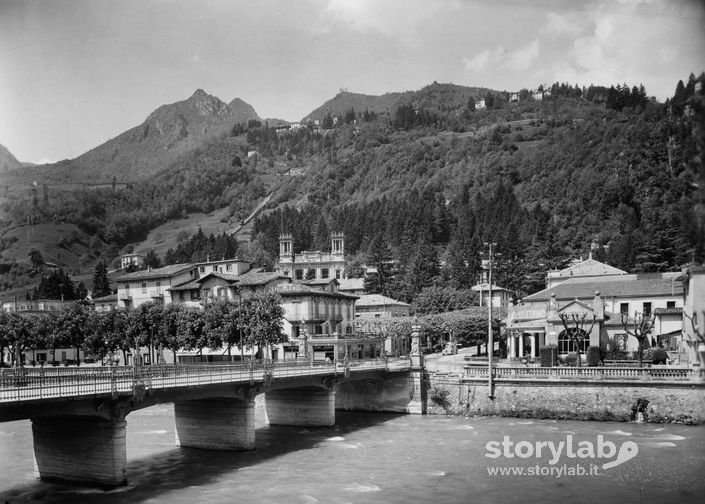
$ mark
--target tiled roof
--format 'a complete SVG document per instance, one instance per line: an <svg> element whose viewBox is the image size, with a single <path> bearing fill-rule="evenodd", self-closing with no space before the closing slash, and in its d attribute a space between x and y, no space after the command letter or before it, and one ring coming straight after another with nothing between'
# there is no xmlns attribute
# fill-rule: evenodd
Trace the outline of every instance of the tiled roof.
<svg viewBox="0 0 705 504"><path fill-rule="evenodd" d="M590 258L586 260L578 262L564 269L557 271L550 271L547 275L551 277L591 276L620 275L625 275L627 272Z"/></svg>
<svg viewBox="0 0 705 504"><path fill-rule="evenodd" d="M252 286L263 285L277 279L285 279L290 280L290 278L277 272L263 272L260 270L252 270L236 278L240 279L237 283L242 286Z"/></svg>
<svg viewBox="0 0 705 504"><path fill-rule="evenodd" d="M210 272L199 279L198 282L201 283L210 277L220 278L229 282L236 282L242 277L234 274L218 272Z"/></svg>
<svg viewBox="0 0 705 504"><path fill-rule="evenodd" d="M282 296L298 296L302 295L321 296L335 297L353 299L359 299L359 296L338 292L331 292L316 288L300 283L291 283L287 284L281 284L277 286L277 292Z"/></svg>
<svg viewBox="0 0 705 504"><path fill-rule="evenodd" d="M92 302L96 303L108 303L117 302L118 298L117 294L111 294L109 295L104 296L96 298L93 298Z"/></svg>
<svg viewBox="0 0 705 504"><path fill-rule="evenodd" d="M670 296L678 297L682 296L683 290L682 282L678 280L679 273L656 273L648 274L609 275L600 277L569 278L558 284L524 298L524 302L548 301L554 293L559 300L572 299L586 299L594 297L595 292L599 291L602 298L615 297Z"/></svg>
<svg viewBox="0 0 705 504"><path fill-rule="evenodd" d="M129 273L117 278L116 281L121 281L138 280L152 278L160 278L169 277L196 267L190 263L185 263L170 265L160 268L150 269L138 271L131 273Z"/></svg>
<svg viewBox="0 0 705 504"><path fill-rule="evenodd" d="M357 307L384 306L386 305L389 306L410 307L410 305L382 295L378 294L367 294L360 297L356 304Z"/></svg>
<svg viewBox="0 0 705 504"><path fill-rule="evenodd" d="M200 285L199 280L192 280L166 289L172 292L177 291L185 291L196 290L200 289Z"/></svg>

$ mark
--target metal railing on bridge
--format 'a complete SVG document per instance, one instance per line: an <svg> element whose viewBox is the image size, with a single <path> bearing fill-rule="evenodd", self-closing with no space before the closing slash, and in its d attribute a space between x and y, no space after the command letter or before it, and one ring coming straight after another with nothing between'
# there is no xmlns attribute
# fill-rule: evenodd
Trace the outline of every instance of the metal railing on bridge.
<svg viewBox="0 0 705 504"><path fill-rule="evenodd" d="M251 361L244 363L216 365L177 365L94 367L77 367L57 368L53 367L0 369L0 404L15 401L109 394L113 396L143 393L147 390L227 383L248 383L263 382L267 384L276 379L318 375L335 375L348 376L352 372L370 370L403 370L410 366L409 358L381 358L332 362L314 361Z"/></svg>

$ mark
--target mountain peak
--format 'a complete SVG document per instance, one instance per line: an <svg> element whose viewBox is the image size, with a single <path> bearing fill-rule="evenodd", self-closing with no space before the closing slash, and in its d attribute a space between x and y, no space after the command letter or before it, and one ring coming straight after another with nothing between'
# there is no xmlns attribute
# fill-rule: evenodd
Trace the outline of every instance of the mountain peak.
<svg viewBox="0 0 705 504"><path fill-rule="evenodd" d="M0 145L0 173L6 172L10 170L23 167L22 165L9 150L2 145Z"/></svg>
<svg viewBox="0 0 705 504"><path fill-rule="evenodd" d="M199 97L208 96L208 95L203 89L199 88L193 93L192 97Z"/></svg>

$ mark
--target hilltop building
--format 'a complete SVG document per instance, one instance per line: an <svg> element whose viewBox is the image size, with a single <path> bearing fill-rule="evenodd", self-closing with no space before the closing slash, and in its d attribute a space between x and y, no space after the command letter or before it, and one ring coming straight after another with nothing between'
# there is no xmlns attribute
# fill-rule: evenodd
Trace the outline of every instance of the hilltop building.
<svg viewBox="0 0 705 504"><path fill-rule="evenodd" d="M679 340L682 327L678 314L682 312L683 302L683 286L679 273L660 273L630 274L590 258L562 270L547 272L547 287L543 290L526 297L517 304L509 307L506 324L510 357L537 356L539 347L545 345L557 345L559 354L568 354L576 351L575 343L566 334L561 315L585 320L582 328L587 334L581 345L581 351L586 351L589 346L598 346L605 350L635 351L638 347L636 339L627 335L622 323L623 316L632 321L635 315L654 315L655 323L651 344L655 344L666 336Z"/></svg>

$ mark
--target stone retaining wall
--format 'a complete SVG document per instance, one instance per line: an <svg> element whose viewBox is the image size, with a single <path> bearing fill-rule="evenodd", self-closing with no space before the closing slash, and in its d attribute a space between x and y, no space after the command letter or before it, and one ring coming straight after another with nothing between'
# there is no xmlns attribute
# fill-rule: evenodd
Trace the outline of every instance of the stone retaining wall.
<svg viewBox="0 0 705 504"><path fill-rule="evenodd" d="M619 421L629 421L633 419L640 399L649 402L643 410L644 421L659 423L675 422L689 424L705 424L705 383L684 381L664 382L652 382L639 380L629 381L563 380L552 381L523 379L512 381L506 380L495 382L494 399L489 399L487 380L469 380L456 376L433 374L429 376L428 409L429 414L492 415L518 417Z"/></svg>

